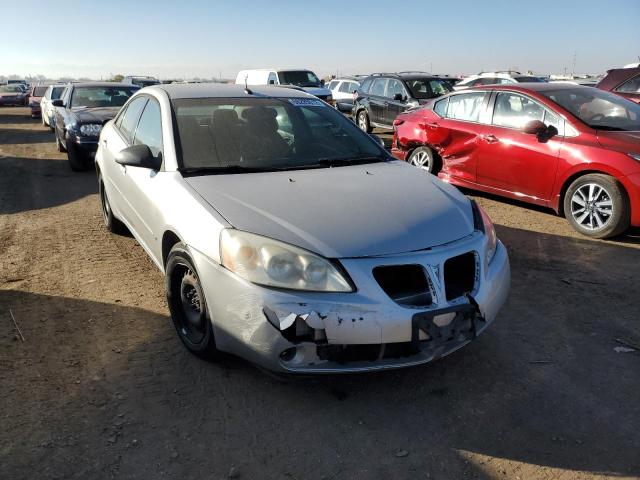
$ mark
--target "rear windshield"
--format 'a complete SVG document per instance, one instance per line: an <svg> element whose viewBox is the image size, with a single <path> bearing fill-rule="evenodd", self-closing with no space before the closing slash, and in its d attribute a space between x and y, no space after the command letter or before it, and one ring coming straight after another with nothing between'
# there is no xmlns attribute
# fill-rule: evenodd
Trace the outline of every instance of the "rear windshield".
<svg viewBox="0 0 640 480"><path fill-rule="evenodd" d="M321 85L320 81L314 73L309 71L282 71L278 73L280 84L287 85L293 85L301 87L320 87Z"/></svg>
<svg viewBox="0 0 640 480"><path fill-rule="evenodd" d="M544 83L548 83L543 79L539 77L531 76L520 76L518 77L514 77L517 82L527 82Z"/></svg>
<svg viewBox="0 0 640 480"><path fill-rule="evenodd" d="M121 107L128 99L139 87L126 87L128 86L118 87L111 86L105 87L95 87L78 87L74 89L71 101L71 107L85 107L89 108L106 107Z"/></svg>
<svg viewBox="0 0 640 480"><path fill-rule="evenodd" d="M48 87L46 86L41 86L39 87L35 87L34 90L33 96L38 97L43 97Z"/></svg>
<svg viewBox="0 0 640 480"><path fill-rule="evenodd" d="M160 83L158 80L150 79L139 79L136 78L132 79L131 83L138 86L143 87L156 85Z"/></svg>
<svg viewBox="0 0 640 480"><path fill-rule="evenodd" d="M425 78L423 79L414 79L406 80L406 83L411 91L413 97L417 99L429 99L438 97L454 90L449 82L445 80L437 78Z"/></svg>
<svg viewBox="0 0 640 480"><path fill-rule="evenodd" d="M176 99L172 101L178 127L180 149L182 153L182 169L228 169L233 167L251 169L292 169L321 167L332 161L348 162L353 161L379 161L387 158L384 150L343 115L320 100L308 98L201 98L197 99Z"/></svg>

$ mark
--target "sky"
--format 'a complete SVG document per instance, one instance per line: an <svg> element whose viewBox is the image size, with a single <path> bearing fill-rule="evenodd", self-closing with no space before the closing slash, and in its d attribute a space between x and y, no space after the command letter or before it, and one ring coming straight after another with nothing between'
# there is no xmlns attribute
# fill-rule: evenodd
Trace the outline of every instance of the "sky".
<svg viewBox="0 0 640 480"><path fill-rule="evenodd" d="M134 0L82 1L70 0L52 5L50 0L0 0L4 17L0 47L0 75L106 78L114 74L152 75L162 78L234 78L239 70L247 68L310 68L323 77L330 74L362 74L377 71L417 70L458 75L487 70L516 68L541 74L572 72L575 60L575 73L597 73L640 60L640 0L539 0L532 2L500 0L349 0L299 1L287 0L209 0ZM14 10L19 13L11 23L5 19Z"/></svg>

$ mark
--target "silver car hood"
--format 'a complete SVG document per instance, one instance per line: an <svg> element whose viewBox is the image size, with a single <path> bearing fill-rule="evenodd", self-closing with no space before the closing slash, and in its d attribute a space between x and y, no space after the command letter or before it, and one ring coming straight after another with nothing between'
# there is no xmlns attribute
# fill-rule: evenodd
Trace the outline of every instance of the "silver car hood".
<svg viewBox="0 0 640 480"><path fill-rule="evenodd" d="M472 234L473 222L470 202L453 187L440 181L435 177L404 162L392 162L307 170L226 175L210 175L186 177L186 181L235 228L262 235L304 248L329 258L365 257L410 252L444 244Z"/></svg>

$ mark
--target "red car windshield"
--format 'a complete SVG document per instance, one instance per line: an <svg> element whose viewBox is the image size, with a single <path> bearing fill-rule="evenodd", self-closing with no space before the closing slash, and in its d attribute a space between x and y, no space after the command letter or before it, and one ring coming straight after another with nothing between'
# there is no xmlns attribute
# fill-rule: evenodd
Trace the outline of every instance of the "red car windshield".
<svg viewBox="0 0 640 480"><path fill-rule="evenodd" d="M620 96L591 87L578 87L574 89L563 89L539 92L547 97L574 115L591 128L600 130L621 131L640 131L640 106Z"/></svg>

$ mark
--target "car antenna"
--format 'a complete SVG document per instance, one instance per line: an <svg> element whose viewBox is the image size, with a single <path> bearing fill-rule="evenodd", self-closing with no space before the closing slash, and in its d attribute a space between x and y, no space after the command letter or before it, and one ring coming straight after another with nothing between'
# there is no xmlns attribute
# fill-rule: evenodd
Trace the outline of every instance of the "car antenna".
<svg viewBox="0 0 640 480"><path fill-rule="evenodd" d="M245 88L244 90L245 94L251 95L253 94L252 90L249 89L247 83L248 76L249 75L245 76Z"/></svg>

